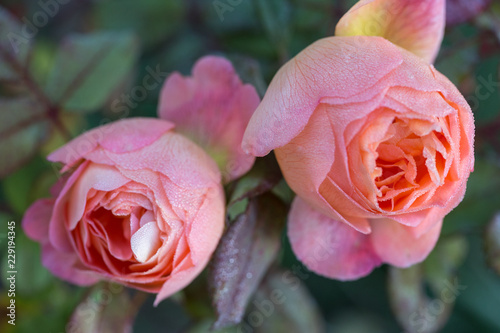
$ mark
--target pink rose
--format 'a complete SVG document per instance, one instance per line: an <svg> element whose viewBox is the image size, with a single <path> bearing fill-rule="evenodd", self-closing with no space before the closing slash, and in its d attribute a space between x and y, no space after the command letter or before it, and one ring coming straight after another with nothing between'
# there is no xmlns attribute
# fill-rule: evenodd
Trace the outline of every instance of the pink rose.
<svg viewBox="0 0 500 333"><path fill-rule="evenodd" d="M112 280L142 290L158 294L155 304L189 284L205 267L220 238L224 224L224 196L220 181L220 174L215 163L202 149L184 137L173 132L173 124L163 120L143 118L132 118L97 128L85 133L51 154L48 159L53 162L61 162L65 165L62 171L72 170L60 183L52 198L39 200L28 209L23 220L23 228L29 237L41 243L43 264L56 276L78 285L90 285L101 279Z"/></svg>
<svg viewBox="0 0 500 333"><path fill-rule="evenodd" d="M367 274L383 262L404 268L421 261L429 254L438 239L443 219L463 198L467 179L474 164L473 149L474 125L470 107L452 83L424 60L381 37L349 36L322 39L311 45L282 67L273 79L261 104L252 117L243 140L243 150L260 157L274 150L285 179L297 195L289 215L288 233L294 253L309 269L328 277L340 279L355 279ZM415 9L404 16L395 18L395 25L404 32L404 23L411 24L411 15L419 10ZM437 51L427 47L426 60L432 59ZM384 1L362 1L363 5L384 3ZM421 1L422 6L429 6L429 1ZM384 27L384 33L390 32L391 27ZM418 6L416 1L406 0L413 5ZM435 0L437 6L443 3Z"/></svg>
<svg viewBox="0 0 500 333"><path fill-rule="evenodd" d="M197 61L192 70L192 77L184 77L178 73L174 73L167 78L161 92L158 114L160 118L174 122L178 131L187 136L206 150L219 165L225 182L236 179L250 170L255 160L254 156L246 154L241 150L241 144L244 132L253 113L259 104L260 99L254 87L249 84L243 84L236 73L231 63L225 58L213 56L206 56Z"/></svg>

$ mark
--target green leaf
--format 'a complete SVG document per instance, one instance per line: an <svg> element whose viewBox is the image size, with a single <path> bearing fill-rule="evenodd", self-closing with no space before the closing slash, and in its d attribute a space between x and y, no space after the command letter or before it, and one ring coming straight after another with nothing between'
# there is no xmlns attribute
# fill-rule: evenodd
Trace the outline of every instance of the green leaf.
<svg viewBox="0 0 500 333"><path fill-rule="evenodd" d="M139 309L147 295L142 292L136 292L137 299L132 300L126 290L121 285L103 283L105 284L99 284L92 288L87 296L80 303L74 311L66 327L68 331L103 333L113 332L120 333L127 333L132 332L133 321L136 316Z"/></svg>
<svg viewBox="0 0 500 333"><path fill-rule="evenodd" d="M237 0L216 0L212 1L199 1L197 5L199 6L199 11L204 13L203 18L209 29L217 34L231 34L242 35L238 32L248 31L254 29L258 24L255 9L251 1Z"/></svg>
<svg viewBox="0 0 500 333"><path fill-rule="evenodd" d="M217 313L217 320L214 325L214 329L219 329L239 323L242 319L251 296L258 286L268 268L277 256L281 243L281 234L286 216L286 208L280 200L270 194L250 201L246 212L238 217L235 222L231 225L223 236L216 251L212 262L209 279L213 303Z"/></svg>
<svg viewBox="0 0 500 333"><path fill-rule="evenodd" d="M247 56L231 56L230 59L238 73L241 79L245 83L249 83L255 87L257 91L261 98L264 96L267 89L267 85L263 77L262 73L261 68L258 61L254 59Z"/></svg>
<svg viewBox="0 0 500 333"><path fill-rule="evenodd" d="M122 85L125 80L129 78L137 59L139 47L136 38L131 33L109 32L102 32L91 34L77 34L69 35L62 43L56 56L53 69L49 76L46 91L52 102L70 111L89 112L99 109L108 101L115 90Z"/></svg>
<svg viewBox="0 0 500 333"><path fill-rule="evenodd" d="M250 331L259 333L274 332L303 333L301 332L316 333L324 332L325 328L321 314L317 305L305 286L300 281L300 280L289 271L273 270L267 275L255 294L254 298L249 306L245 320L240 325L243 332Z"/></svg>
<svg viewBox="0 0 500 333"><path fill-rule="evenodd" d="M132 30L139 35L141 41L147 46L151 46L164 40L173 34L179 32L179 27L182 23L184 17L186 2L180 1L169 1L147 0L138 1L134 0L109 0L96 2L94 14L94 19L96 24L99 29L114 30L120 31L127 30Z"/></svg>
<svg viewBox="0 0 500 333"><path fill-rule="evenodd" d="M486 229L485 238L485 250L488 264L500 275L500 213L497 213L490 223Z"/></svg>
<svg viewBox="0 0 500 333"><path fill-rule="evenodd" d="M0 178L4 177L31 159L39 147L49 135L50 125L44 113L45 109L39 102L32 97L22 97L11 99L0 99L0 157Z"/></svg>
<svg viewBox="0 0 500 333"><path fill-rule="evenodd" d="M39 293L47 287L52 281L52 275L42 266L40 258L40 246L36 243L29 240L21 231L21 223L16 223L15 235L15 269L8 269L8 258L6 254L2 259L2 281L6 281L6 278L10 275L6 272L14 270L17 271L16 278L16 292L18 295L27 296ZM7 253L7 246L8 238L2 236L1 241L3 253ZM7 230L6 221L2 221L2 229L0 233L7 234Z"/></svg>
<svg viewBox="0 0 500 333"><path fill-rule="evenodd" d="M468 97L468 102L470 103L474 113L476 124L487 124L494 120L499 114L498 104L500 106L500 81L498 73L498 69L500 64L500 57L494 56L486 59L482 59L476 70L476 87L474 91L474 95Z"/></svg>
<svg viewBox="0 0 500 333"><path fill-rule="evenodd" d="M279 167L273 155L269 155L265 157L257 159L251 171L239 180L237 182L233 187L228 206L229 208L236 203L245 199L257 196L270 190L279 183L282 178Z"/></svg>
<svg viewBox="0 0 500 333"><path fill-rule="evenodd" d="M457 298L467 288L460 284L457 275L458 268L463 264L468 250L467 241L462 236L453 236L441 240L433 251L423 263L404 269L391 267L389 273L389 298L394 312L398 321L408 333L431 333L438 332L447 322ZM426 286L430 288L426 293Z"/></svg>
<svg viewBox="0 0 500 333"><path fill-rule="evenodd" d="M261 18L263 26L271 41L275 46L281 61L284 63L288 57L288 47L291 35L290 22L291 7L288 0L256 0L255 3L258 12Z"/></svg>
<svg viewBox="0 0 500 333"><path fill-rule="evenodd" d="M458 304L461 312L472 318L476 317L482 323L491 328L491 332L500 332L500 318L498 309L500 309L500 279L492 270L487 267L484 256L483 249L484 244L482 239L478 236L474 235L469 237L470 245L470 253L465 264L459 271L460 284L468 288L460 294L458 298Z"/></svg>
<svg viewBox="0 0 500 333"><path fill-rule="evenodd" d="M39 155L29 163L7 177L2 181L1 185L6 201L13 212L20 216L22 216L31 204L37 199L42 198L46 198L50 196L50 189L60 176L59 169L54 169L56 164L51 164L45 160Z"/></svg>

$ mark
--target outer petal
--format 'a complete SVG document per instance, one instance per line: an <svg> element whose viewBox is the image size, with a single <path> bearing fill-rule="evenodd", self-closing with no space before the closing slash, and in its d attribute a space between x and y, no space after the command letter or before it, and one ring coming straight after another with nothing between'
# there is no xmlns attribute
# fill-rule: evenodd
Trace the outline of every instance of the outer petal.
<svg viewBox="0 0 500 333"><path fill-rule="evenodd" d="M295 192L309 203L331 218L345 222L351 225L356 229L364 233L370 233L370 228L366 219L357 217L352 217L347 220L336 211L337 207L333 207L325 201L326 197L320 188L331 169L335 156L335 141L332 128L324 125L330 122L326 113L328 110L326 105L321 105L311 117L308 123L302 132L285 146L275 150L276 156L284 176L288 183Z"/></svg>
<svg viewBox="0 0 500 333"><path fill-rule="evenodd" d="M42 248L42 263L47 268L55 275L62 279L81 286L88 286L96 283L102 278L96 273L85 268L81 263L76 253L72 252L62 252L57 250L47 241Z"/></svg>
<svg viewBox="0 0 500 333"><path fill-rule="evenodd" d="M218 163L223 171L223 175L227 175L226 180L237 178L248 171L254 163L254 157L246 155L241 148L241 143L244 131L252 114L259 104L260 99L254 87L248 84L243 85L230 62L224 58L212 56L208 56L198 60L193 69L193 76L185 78L177 73L172 74L165 83L162 89L158 112L160 118L166 119L175 123L179 132L187 135L207 150Z"/></svg>
<svg viewBox="0 0 500 333"><path fill-rule="evenodd" d="M445 25L445 0L361 0L347 13L340 20L336 28L336 36L380 36L416 54L431 64L437 55L443 38Z"/></svg>
<svg viewBox="0 0 500 333"><path fill-rule="evenodd" d="M52 210L54 203L54 199L42 199L35 202L26 212L23 218L22 225L25 232L28 237L41 243L42 245L42 263L47 268L55 275L65 280L78 285L85 286L95 284L100 278L98 275L86 269L81 263L77 255L73 252L62 252L55 249L51 244L48 238L49 230L49 222L51 218Z"/></svg>
<svg viewBox="0 0 500 333"><path fill-rule="evenodd" d="M90 130L74 139L48 156L48 160L54 162L61 162L66 165L62 171L64 172L86 155L94 150L99 146L109 151L120 153L131 152L147 146L154 142L163 134L174 128L173 124L164 120L149 118L131 118L122 120Z"/></svg>
<svg viewBox="0 0 500 333"><path fill-rule="evenodd" d="M190 249L192 261L194 265L200 265L204 266L214 251L222 235L225 222L225 201L223 188L219 185L209 189L206 195L203 203L193 221L187 236L187 241Z"/></svg>
<svg viewBox="0 0 500 333"><path fill-rule="evenodd" d="M110 166L90 163L86 169L80 174L78 179L73 186L72 189L64 203L66 214L66 222L65 226L70 230L73 230L84 214L87 202L87 198L88 192L92 189L103 191L112 191L117 189L129 182L130 180L125 177L115 168Z"/></svg>
<svg viewBox="0 0 500 333"><path fill-rule="evenodd" d="M381 264L381 260L375 252L370 241L370 236L360 233L343 223L333 220L313 209L300 198L296 196L289 214L288 234L294 253L309 269L319 274L332 278L343 280L353 280L367 275L376 267Z"/></svg>
<svg viewBox="0 0 500 333"><path fill-rule="evenodd" d="M269 87L263 100L252 117L244 135L242 147L247 152L257 156L264 156L274 149L285 145L301 132L323 97L343 99L357 95L372 87L385 76L400 65L403 61L400 49L382 38L362 36L358 37L333 37L319 40L304 50L282 67L275 76Z"/></svg>
<svg viewBox="0 0 500 333"><path fill-rule="evenodd" d="M211 188L205 200L193 222L190 230L188 234L188 243L190 250L190 264L193 266L186 269L183 267L177 267L162 287L155 300L155 306L163 300L186 286L194 280L206 266L219 241L223 231L225 218L224 195L222 187Z"/></svg>
<svg viewBox="0 0 500 333"><path fill-rule="evenodd" d="M426 229L429 228L429 222L423 223L416 227L411 227L405 226L391 219L377 219L371 221L372 231L371 237L375 252L379 255L383 262L400 267L408 267L424 260L434 247L439 237L443 220L434 221L434 226L424 234L417 236L420 228Z"/></svg>
<svg viewBox="0 0 500 333"><path fill-rule="evenodd" d="M468 173L472 171L474 167L474 142L475 130L473 114L469 105L462 95L453 83L433 67L431 68L436 79L443 87L442 92L446 99L458 106L458 110L459 120L461 124L460 128L462 132L460 139L460 156L462 160L462 176L465 180L468 176Z"/></svg>
<svg viewBox="0 0 500 333"><path fill-rule="evenodd" d="M219 183L221 176L217 166L207 153L197 145L185 137L174 132L170 132L165 134L153 143L138 151L119 153L111 152L104 149L97 149L86 155L86 159L98 163L106 164L131 171L148 170L163 174L169 177L171 181L180 186L186 188L204 188L212 186L213 183ZM148 184L146 179L141 183Z"/></svg>
<svg viewBox="0 0 500 333"><path fill-rule="evenodd" d="M55 199L40 199L31 205L25 213L23 217L22 224L23 229L26 235L33 240L40 242L42 242L48 239L49 228L49 224L51 216L54 203Z"/></svg>

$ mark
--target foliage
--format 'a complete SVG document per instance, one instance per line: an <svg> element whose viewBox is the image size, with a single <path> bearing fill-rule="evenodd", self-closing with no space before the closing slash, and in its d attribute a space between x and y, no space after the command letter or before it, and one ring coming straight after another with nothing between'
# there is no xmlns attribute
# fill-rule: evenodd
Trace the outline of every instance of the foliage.
<svg viewBox="0 0 500 333"><path fill-rule="evenodd" d="M23 235L20 224L23 213L35 199L48 196L50 186L58 177L58 166L44 160L48 153L84 131L110 121L130 116L155 116L159 90L166 74L176 70L187 74L196 59L207 54L222 54L232 61L243 80L253 84L262 95L274 74L284 62L317 39L332 35L337 21L355 0L291 0L91 1L53 1L3 0L0 10L0 240L2 276L0 296L1 332L74 332L111 329L101 321L107 318L122 325L122 331L147 332L205 332L215 323L220 332L252 331L261 332L401 332L402 327L410 332L500 332L499 217L493 218L500 208L500 3L474 0L478 11L489 5L487 12L472 12L461 5L463 1L450 1L453 12L436 66L456 84L473 108L476 120L476 164L464 202L446 217L440 243L424 263L405 270L382 267L366 278L352 282L333 281L308 272L295 258L285 237L284 217L291 200L291 191L281 179L273 156L260 160L252 171L237 182L227 185L230 218L228 230L214 259L228 264L213 268L180 293L153 308L150 296L139 309L140 298L128 289L115 289L110 285L100 285L88 290L69 285L53 277L40 263L38 246ZM17 291L16 298L19 324L14 328L6 323L7 289L7 221L16 221ZM232 275L220 270L229 269L230 251L248 251L237 258L247 263ZM447 288L456 282L460 287L452 301ZM258 208L263 200L274 202L272 211ZM144 77L153 76L157 84L145 86ZM110 301L99 299L107 291ZM248 233L259 241L249 242ZM230 285L232 293L223 292ZM230 326L242 319L240 326ZM251 275L252 284L244 280Z"/></svg>

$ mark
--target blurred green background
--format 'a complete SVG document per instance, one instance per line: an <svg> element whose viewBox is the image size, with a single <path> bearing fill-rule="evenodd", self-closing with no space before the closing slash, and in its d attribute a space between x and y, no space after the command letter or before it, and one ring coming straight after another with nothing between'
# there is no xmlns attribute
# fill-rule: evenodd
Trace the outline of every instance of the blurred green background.
<svg viewBox="0 0 500 333"><path fill-rule="evenodd" d="M154 297L148 297L132 323L134 304L141 295L116 286L103 284L89 290L70 285L55 278L41 265L39 245L24 237L20 224L24 212L35 199L48 196L50 186L57 180L59 167L46 161L45 156L70 138L105 122L131 116L155 116L160 85L127 101L121 95L143 85L142 79L153 70L162 78L175 70L188 75L194 62L203 55L216 54L230 58L244 82L253 83L261 95L280 66L316 39L333 35L336 22L356 2L351 0L200 0L173 1L151 0L64 0L54 1L2 0L0 5L11 14L3 13L0 24L0 139L1 143L0 230L1 291L0 296L0 332L85 332L86 326L69 326L68 320L78 305L82 322L98 322L104 317L116 326L102 327L102 331L118 332L123 326L135 332L206 332L215 319L203 275L184 292L152 307ZM469 180L467 194L462 204L446 217L443 232L438 245L426 262L407 270L398 270L383 266L367 277L354 282L340 282L322 278L308 271L296 260L284 235L278 259L249 306L244 325L226 332L404 332L500 332L500 228L492 223L495 213L500 211L500 3L485 1L458 1L449 1L449 20L443 45L435 66L456 84L470 103L476 118L476 167ZM16 221L16 327L7 324L7 221ZM277 288L285 292L287 301L274 309L269 316L257 306L266 299L266 288ZM13 55L23 68L12 70L12 60L6 60L6 49L12 41L7 34L16 31L20 52ZM47 99L47 105L56 105L47 118L39 111L41 99ZM18 19L19 23L7 22L8 14Z"/></svg>

